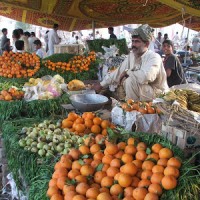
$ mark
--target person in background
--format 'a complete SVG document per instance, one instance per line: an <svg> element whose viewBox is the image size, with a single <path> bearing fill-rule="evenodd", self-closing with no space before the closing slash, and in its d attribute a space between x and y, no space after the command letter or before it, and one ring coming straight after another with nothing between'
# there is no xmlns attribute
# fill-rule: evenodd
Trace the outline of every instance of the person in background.
<svg viewBox="0 0 200 200"><path fill-rule="evenodd" d="M2 48L2 52L6 51L9 52L13 49L11 48L10 44L10 40L8 37L5 42L3 47Z"/></svg>
<svg viewBox="0 0 200 200"><path fill-rule="evenodd" d="M163 43L162 33L160 32L158 32L158 35L156 39L155 40L155 52L159 52L162 48L162 41Z"/></svg>
<svg viewBox="0 0 200 200"><path fill-rule="evenodd" d="M58 30L59 25L58 24L54 24L53 27L53 29L48 32L48 46L49 50L48 52L48 56L50 56L54 54L54 45L59 44L61 40L59 37L57 32Z"/></svg>
<svg viewBox="0 0 200 200"><path fill-rule="evenodd" d="M180 39L180 38L178 34L178 32L176 32L176 33L172 40L174 45L174 48L177 49L179 48L180 44L179 45Z"/></svg>
<svg viewBox="0 0 200 200"><path fill-rule="evenodd" d="M24 48L24 41L22 40L17 40L15 43L15 45L17 52L23 53L24 51L25 53Z"/></svg>
<svg viewBox="0 0 200 200"><path fill-rule="evenodd" d="M12 34L13 42L13 46L12 44L13 48L13 52L17 52L17 50L15 44L16 41L19 40L20 36L18 29L14 29Z"/></svg>
<svg viewBox="0 0 200 200"><path fill-rule="evenodd" d="M30 47L30 51L31 53L35 52L36 49L35 48L34 41L36 40L40 40L35 36L35 32L31 32L30 35L30 37L28 39Z"/></svg>
<svg viewBox="0 0 200 200"><path fill-rule="evenodd" d="M195 52L199 52L200 50L200 38L199 40L198 35L194 35L196 36L192 39L192 51Z"/></svg>
<svg viewBox="0 0 200 200"><path fill-rule="evenodd" d="M75 42L76 40L75 44L81 44L81 41L78 36L75 36Z"/></svg>
<svg viewBox="0 0 200 200"><path fill-rule="evenodd" d="M4 46L8 38L7 37L8 32L6 28L3 28L2 30L3 36L1 38L1 47L0 54L2 54Z"/></svg>
<svg viewBox="0 0 200 200"><path fill-rule="evenodd" d="M36 56L37 54L40 58L44 58L46 55L45 51L42 49L42 44L40 40L35 40L34 43L36 51Z"/></svg>
<svg viewBox="0 0 200 200"><path fill-rule="evenodd" d="M153 28L152 31L152 40L150 42L148 49L154 52L155 52L155 47L154 49L155 43L154 30Z"/></svg>
<svg viewBox="0 0 200 200"><path fill-rule="evenodd" d="M166 74L161 57L156 53L148 49L149 44L152 38L152 30L150 26L146 24L139 27L134 30L132 34L132 51L124 61L121 66L114 71L107 74L104 78L102 82L93 84L93 87L97 92L106 87L112 85L119 89L120 84L125 89L125 99L132 99L135 101L150 101L155 97L156 93L163 92L168 89L167 82Z"/></svg>
<svg viewBox="0 0 200 200"><path fill-rule="evenodd" d="M117 39L117 37L114 33L114 28L113 27L109 27L108 30L109 35L110 33L110 39Z"/></svg>
<svg viewBox="0 0 200 200"><path fill-rule="evenodd" d="M165 55L165 57L163 63L166 71L167 77L167 82L169 87L173 87L172 86L186 83L186 80L184 74L183 69L179 60L175 54L173 52L173 42L170 40L165 40L162 44L163 51Z"/></svg>
<svg viewBox="0 0 200 200"><path fill-rule="evenodd" d="M102 37L99 32L100 31L96 31L95 38L96 39L101 39Z"/></svg>
<svg viewBox="0 0 200 200"><path fill-rule="evenodd" d="M47 53L49 49L48 46L48 34L49 30L47 30L44 36L45 45L45 49L46 53Z"/></svg>
<svg viewBox="0 0 200 200"><path fill-rule="evenodd" d="M24 51L25 51L29 52L30 50L30 48L28 39L24 34L23 29L19 28L18 30L20 35L20 38L19 39L24 41Z"/></svg>
<svg viewBox="0 0 200 200"><path fill-rule="evenodd" d="M164 37L162 42L165 40L169 40L168 34L166 33L165 32Z"/></svg>
<svg viewBox="0 0 200 200"><path fill-rule="evenodd" d="M76 37L75 39L76 33L74 32L72 32L69 42L71 44L75 44L76 42Z"/></svg>

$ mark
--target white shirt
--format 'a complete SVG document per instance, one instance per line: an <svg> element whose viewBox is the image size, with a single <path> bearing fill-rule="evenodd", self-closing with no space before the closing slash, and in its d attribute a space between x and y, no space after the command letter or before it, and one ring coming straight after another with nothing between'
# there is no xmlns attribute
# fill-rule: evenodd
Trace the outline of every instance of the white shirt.
<svg viewBox="0 0 200 200"><path fill-rule="evenodd" d="M37 55L41 58L47 57L46 56L46 52L41 48L36 51L36 55Z"/></svg>
<svg viewBox="0 0 200 200"><path fill-rule="evenodd" d="M31 53L35 51L35 47L34 42L36 40L40 40L38 38L34 36L35 37L30 37L28 38L30 50Z"/></svg>
<svg viewBox="0 0 200 200"><path fill-rule="evenodd" d="M52 55L53 53L54 55L54 45L59 44L60 43L60 39L57 33L57 30L56 32L53 28L53 30L50 30L48 33L48 48L49 46L48 56Z"/></svg>

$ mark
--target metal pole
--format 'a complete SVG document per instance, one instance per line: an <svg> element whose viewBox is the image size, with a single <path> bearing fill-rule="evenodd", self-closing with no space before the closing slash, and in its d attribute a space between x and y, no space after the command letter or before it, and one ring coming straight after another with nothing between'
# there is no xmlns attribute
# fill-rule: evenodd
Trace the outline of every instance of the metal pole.
<svg viewBox="0 0 200 200"><path fill-rule="evenodd" d="M93 39L95 39L95 21L93 19L92 24L93 35Z"/></svg>
<svg viewBox="0 0 200 200"><path fill-rule="evenodd" d="M186 65L187 51L187 45L186 47L184 61L185 66ZM187 40L188 42L189 32L189 27L191 26L188 27L187 36ZM191 18L193 17L190 17L189 23L190 26L191 22Z"/></svg>

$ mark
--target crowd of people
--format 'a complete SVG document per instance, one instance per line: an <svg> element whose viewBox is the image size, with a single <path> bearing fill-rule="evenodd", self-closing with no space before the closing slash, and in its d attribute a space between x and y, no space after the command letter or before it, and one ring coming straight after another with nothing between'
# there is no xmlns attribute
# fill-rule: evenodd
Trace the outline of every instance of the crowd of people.
<svg viewBox="0 0 200 200"><path fill-rule="evenodd" d="M115 85L117 89L122 86L125 92L126 98L131 98L137 101L143 101L152 100L158 92L162 92L175 85L186 83L182 66L178 58L174 53L174 47L177 46L180 39L177 32L172 40L169 39L168 34L164 34L162 38L162 33L158 31L158 36L154 38L154 29L147 25L143 25L133 30L132 35L132 45L130 53L120 67L116 70L107 74L101 82L94 84L93 88L98 92L110 85ZM25 32L21 29L15 29L12 34L13 45L11 46L9 37L7 38L8 31L5 27L2 30L3 35L1 39L1 51L28 52L32 53L35 52L39 57L43 58L47 55L49 56L54 54L54 45L58 44L62 41L57 32L60 25L54 23L52 30L46 32L44 36L45 46L45 51L42 47L42 43L36 36L34 32ZM192 41L192 50L199 53L200 43L198 36L196 36ZM81 39L73 31L69 39L71 44L81 44ZM114 28L109 26L108 31L110 35L110 39L117 39L117 37L114 33ZM98 30L96 32L95 39L101 39L102 37ZM184 46L188 46L188 41L186 38ZM92 33L88 39L93 39Z"/></svg>

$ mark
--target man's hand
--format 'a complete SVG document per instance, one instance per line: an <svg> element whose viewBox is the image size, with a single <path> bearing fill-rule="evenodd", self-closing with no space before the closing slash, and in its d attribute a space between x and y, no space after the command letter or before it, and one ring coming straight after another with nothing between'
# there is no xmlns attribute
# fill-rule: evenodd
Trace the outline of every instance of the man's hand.
<svg viewBox="0 0 200 200"><path fill-rule="evenodd" d="M100 84L101 83L96 83L92 85L92 89L94 89L97 93L101 91L103 88Z"/></svg>
<svg viewBox="0 0 200 200"><path fill-rule="evenodd" d="M126 79L128 76L126 71L124 71L120 76L120 85L122 81L122 80Z"/></svg>

